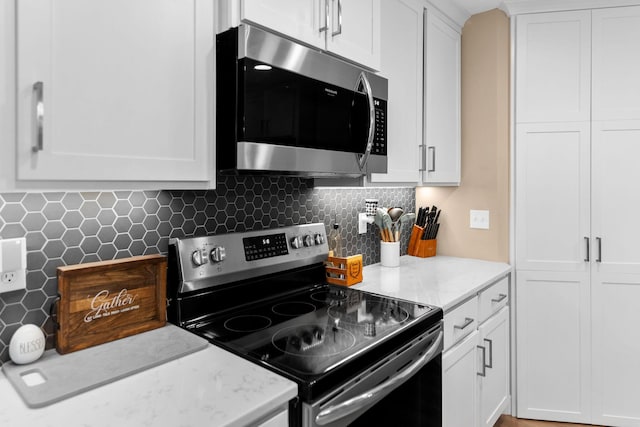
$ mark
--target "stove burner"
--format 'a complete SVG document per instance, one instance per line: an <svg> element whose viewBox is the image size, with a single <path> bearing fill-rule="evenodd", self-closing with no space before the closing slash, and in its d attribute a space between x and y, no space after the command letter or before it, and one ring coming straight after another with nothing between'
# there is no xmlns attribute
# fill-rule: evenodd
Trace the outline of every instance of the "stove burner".
<svg viewBox="0 0 640 427"><path fill-rule="evenodd" d="M237 316L227 319L224 323L224 327L228 330L234 332L255 332L266 328L270 326L272 322L268 317L260 315L240 315L242 316Z"/></svg>
<svg viewBox="0 0 640 427"><path fill-rule="evenodd" d="M335 320L349 324L357 324L363 321L376 323L378 326L383 325L388 325L401 324L409 318L409 314L404 308L397 306L389 306L382 309L376 307L361 317L357 313L345 311L341 306L330 306L327 311L328 315Z"/></svg>
<svg viewBox="0 0 640 427"><path fill-rule="evenodd" d="M310 357L319 357L324 358L342 353L348 350L354 346L356 341L354 334L347 330L336 326L317 325L307 324L308 325L291 326L277 331L272 337L272 342L275 347L284 353L295 356Z"/></svg>
<svg viewBox="0 0 640 427"><path fill-rule="evenodd" d="M317 309L313 304L305 302L295 301L290 302L286 302L275 304L272 308L273 313L280 315L289 316L298 316L313 312Z"/></svg>
<svg viewBox="0 0 640 427"><path fill-rule="evenodd" d="M321 291L311 294L311 299L319 302L323 302L331 303L344 301L348 298L343 290L335 291L337 290L332 290L328 291Z"/></svg>

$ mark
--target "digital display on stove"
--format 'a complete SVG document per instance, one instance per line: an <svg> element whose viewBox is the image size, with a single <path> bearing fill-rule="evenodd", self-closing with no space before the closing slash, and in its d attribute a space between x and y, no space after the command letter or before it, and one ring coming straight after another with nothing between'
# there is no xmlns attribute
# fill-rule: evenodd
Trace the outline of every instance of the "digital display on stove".
<svg viewBox="0 0 640 427"><path fill-rule="evenodd" d="M283 232L278 234L266 235L243 238L243 242L246 260L250 261L274 257L289 254L288 249L286 236Z"/></svg>

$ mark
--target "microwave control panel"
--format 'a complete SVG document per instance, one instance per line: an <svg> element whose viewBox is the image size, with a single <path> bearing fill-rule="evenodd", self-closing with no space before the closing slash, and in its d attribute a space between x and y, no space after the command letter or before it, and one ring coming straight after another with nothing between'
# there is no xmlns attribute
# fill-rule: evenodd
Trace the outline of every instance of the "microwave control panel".
<svg viewBox="0 0 640 427"><path fill-rule="evenodd" d="M375 112L375 128L373 144L370 154L387 156L387 101L378 98L374 98Z"/></svg>

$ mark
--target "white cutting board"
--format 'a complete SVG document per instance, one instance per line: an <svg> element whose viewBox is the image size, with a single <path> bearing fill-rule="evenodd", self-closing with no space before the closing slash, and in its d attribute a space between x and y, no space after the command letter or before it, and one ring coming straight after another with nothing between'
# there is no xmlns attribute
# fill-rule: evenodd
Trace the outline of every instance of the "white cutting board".
<svg viewBox="0 0 640 427"><path fill-rule="evenodd" d="M61 355L54 350L46 351L41 359L31 364L19 365L9 361L1 366L7 378L29 407L34 408L43 407L86 391L206 348L208 344L207 340L174 325L168 324L163 327L72 353Z"/></svg>

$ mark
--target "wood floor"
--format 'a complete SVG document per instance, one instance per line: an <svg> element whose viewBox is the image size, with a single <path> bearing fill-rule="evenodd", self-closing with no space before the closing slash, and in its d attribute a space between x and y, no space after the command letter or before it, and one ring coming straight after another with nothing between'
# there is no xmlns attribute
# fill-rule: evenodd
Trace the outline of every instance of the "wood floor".
<svg viewBox="0 0 640 427"><path fill-rule="evenodd" d="M510 416L502 415L494 427L589 427L583 424L577 424L557 422L549 422L533 420L521 419L514 418Z"/></svg>

